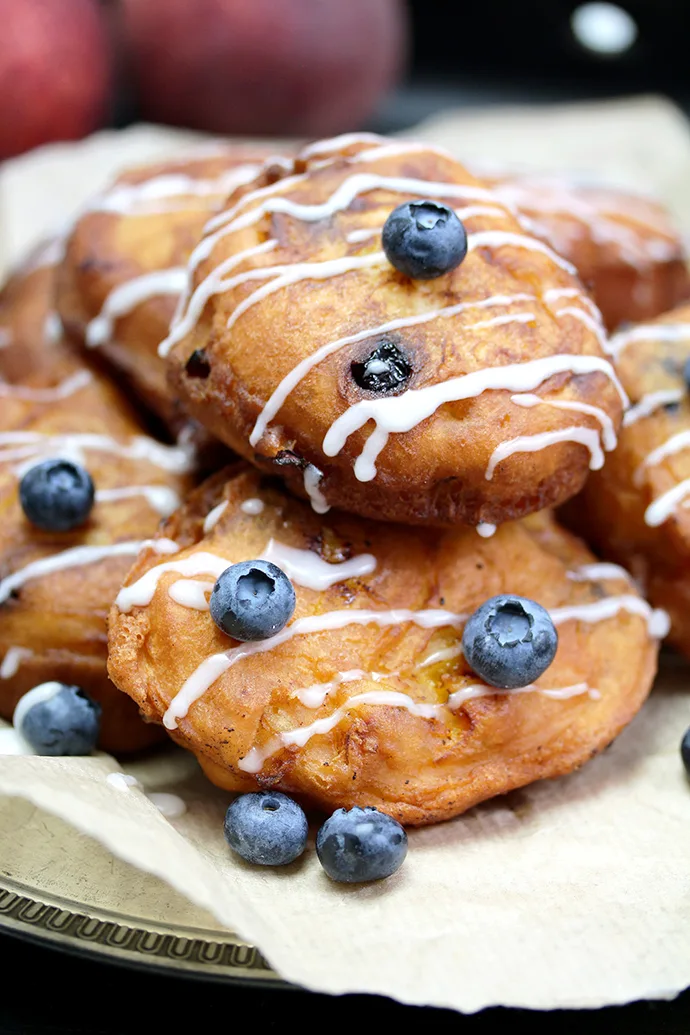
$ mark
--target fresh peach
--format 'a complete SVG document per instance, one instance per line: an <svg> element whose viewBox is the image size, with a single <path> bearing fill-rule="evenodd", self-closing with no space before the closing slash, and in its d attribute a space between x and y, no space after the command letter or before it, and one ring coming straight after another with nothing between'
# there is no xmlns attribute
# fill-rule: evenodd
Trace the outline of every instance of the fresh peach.
<svg viewBox="0 0 690 1035"><path fill-rule="evenodd" d="M2 116L0 120L0 160L47 142L81 138L101 125L108 108L111 82L111 58L107 35L97 0L0 0L0 22L2 37L0 49L0 97L2 101Z"/></svg>
<svg viewBox="0 0 690 1035"><path fill-rule="evenodd" d="M122 30L144 118L224 133L324 135L357 126L370 115L384 92L394 83L404 61L406 37L405 6L400 0L172 0L121 0Z"/></svg>

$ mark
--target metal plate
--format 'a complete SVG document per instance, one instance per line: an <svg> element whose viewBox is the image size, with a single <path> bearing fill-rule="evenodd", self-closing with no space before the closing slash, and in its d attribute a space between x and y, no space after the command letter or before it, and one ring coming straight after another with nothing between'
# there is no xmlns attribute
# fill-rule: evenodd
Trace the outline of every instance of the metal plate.
<svg viewBox="0 0 690 1035"><path fill-rule="evenodd" d="M62 898L52 898L20 882L3 878L0 882L0 931L69 952L123 965L176 973L181 976L255 984L287 987L257 950L232 934L192 927L154 923L150 920L94 909L76 901Z"/></svg>

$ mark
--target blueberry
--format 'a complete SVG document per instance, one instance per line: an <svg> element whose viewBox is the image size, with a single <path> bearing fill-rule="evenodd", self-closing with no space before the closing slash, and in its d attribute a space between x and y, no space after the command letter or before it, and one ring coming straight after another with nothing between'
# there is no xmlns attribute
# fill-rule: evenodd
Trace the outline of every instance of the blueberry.
<svg viewBox="0 0 690 1035"><path fill-rule="evenodd" d="M185 368L185 372L189 377L201 379L206 379L210 374L211 368L204 349L195 349L191 354L186 363Z"/></svg>
<svg viewBox="0 0 690 1035"><path fill-rule="evenodd" d="M354 381L363 389L381 394L394 392L408 381L412 373L412 367L400 349L392 342L385 340L378 345L363 362L352 362L351 370Z"/></svg>
<svg viewBox="0 0 690 1035"><path fill-rule="evenodd" d="M303 854L307 838L308 826L304 811L296 802L284 794L276 792L258 792L240 795L227 809L224 825L224 833L229 846L245 860L254 864L269 866L287 865Z"/></svg>
<svg viewBox="0 0 690 1035"><path fill-rule="evenodd" d="M35 687L20 699L15 710L13 719L15 728L38 754L53 756L78 756L90 754L95 748L100 729L101 706L77 686L51 682Z"/></svg>
<svg viewBox="0 0 690 1035"><path fill-rule="evenodd" d="M683 369L683 376L685 383L686 387L690 387L690 357L684 362Z"/></svg>
<svg viewBox="0 0 690 1035"><path fill-rule="evenodd" d="M465 227L453 210L442 204L429 200L403 203L393 210L384 224L382 235L383 249L390 263L402 273L414 279L433 279L455 269L466 257L468 245Z"/></svg>
<svg viewBox="0 0 690 1035"><path fill-rule="evenodd" d="M403 863L407 853L407 836L404 829L396 820L372 807L354 807L349 810L340 808L324 823L317 834L316 847L318 858L327 874L334 881L349 883L372 881L385 878L396 872Z"/></svg>
<svg viewBox="0 0 690 1035"><path fill-rule="evenodd" d="M690 778L690 728L688 728L683 737L681 743L681 756L686 772Z"/></svg>
<svg viewBox="0 0 690 1035"><path fill-rule="evenodd" d="M266 639L274 635L284 627L294 612L296 600L292 584L284 571L270 562L263 560L242 561L224 570L214 585L210 599L210 613L217 625L230 636L240 641L252 641Z"/></svg>
<svg viewBox="0 0 690 1035"><path fill-rule="evenodd" d="M526 687L544 673L554 659L558 643L558 635L549 613L534 601L520 596L498 595L488 600L471 615L465 626L462 639L463 652L468 663L477 675L490 685L506 689Z"/></svg>
<svg viewBox="0 0 690 1035"><path fill-rule="evenodd" d="M83 467L68 460L60 459L49 459L31 467L21 479L19 490L21 506L27 519L35 526L45 531L54 532L68 531L82 525L88 517L94 502L94 485L90 475Z"/></svg>

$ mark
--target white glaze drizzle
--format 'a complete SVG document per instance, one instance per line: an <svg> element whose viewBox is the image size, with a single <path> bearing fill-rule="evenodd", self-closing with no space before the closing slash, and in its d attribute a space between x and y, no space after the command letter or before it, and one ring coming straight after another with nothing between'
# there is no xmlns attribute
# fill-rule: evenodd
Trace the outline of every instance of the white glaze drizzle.
<svg viewBox="0 0 690 1035"><path fill-rule="evenodd" d="M273 277L268 283L250 293L236 305L226 323L226 329L230 330L241 316L257 303L276 292L303 280L324 280L343 275L357 270L366 269L381 265L386 261L383 251L359 256L348 256L317 262L298 263L268 267L247 271L227 280L225 290L229 290L234 287L251 280Z"/></svg>
<svg viewBox="0 0 690 1035"><path fill-rule="evenodd" d="M0 327L0 350L8 347L12 344L13 338L10 329L6 327Z"/></svg>
<svg viewBox="0 0 690 1035"><path fill-rule="evenodd" d="M318 591L324 591L334 584L353 578L360 578L374 572L377 565L376 558L370 554L361 554L343 562L329 563L312 551L288 546L271 538L261 555L262 559L272 562L282 569L292 581L303 587Z"/></svg>
<svg viewBox="0 0 690 1035"><path fill-rule="evenodd" d="M17 673L23 661L31 659L34 655L33 651L20 646L11 646L7 651L0 666L0 679L10 679Z"/></svg>
<svg viewBox="0 0 690 1035"><path fill-rule="evenodd" d="M0 397L4 396L37 403L48 403L63 400L75 394L94 381L91 373L86 370L80 370L66 378L57 385L51 388L33 388L23 385L0 382Z"/></svg>
<svg viewBox="0 0 690 1035"><path fill-rule="evenodd" d="M308 497L313 511L318 514L325 514L331 509L320 487L323 475L319 468L312 464L307 464L303 471L303 482L305 491Z"/></svg>
<svg viewBox="0 0 690 1035"><path fill-rule="evenodd" d="M191 579L180 579L171 584L168 591L170 597L176 602L189 609L201 611L209 611L209 605L208 596L214 588L214 582Z"/></svg>
<svg viewBox="0 0 690 1035"><path fill-rule="evenodd" d="M476 397L488 390L508 390L512 392L523 392L536 388L556 373L567 372L575 375L598 372L605 374L615 386L626 405L627 397L609 362L601 357L580 355L555 355L525 362L480 370L418 389L410 389L395 397L360 401L347 409L331 426L324 439L322 449L327 456L335 456L341 451L350 436L372 419L376 426L355 463L354 474L361 481L371 481L376 475L375 461L386 444L391 433L407 432L430 416L444 403ZM589 449L593 435L597 442L591 446L593 458L599 446L598 434L589 429L573 428L573 435L589 430L586 443Z"/></svg>
<svg viewBox="0 0 690 1035"><path fill-rule="evenodd" d="M180 173L164 173L136 184L124 183L117 184L88 204L86 211L110 213L131 216L146 215L169 212L191 207L188 198L193 197L203 202L228 196L238 187L243 185L255 178L260 169L258 164L244 164L211 179L196 178Z"/></svg>
<svg viewBox="0 0 690 1035"><path fill-rule="evenodd" d="M364 228L351 231L346 234L345 239L348 243L360 243L377 236L380 232L380 228L376 228L370 229Z"/></svg>
<svg viewBox="0 0 690 1035"><path fill-rule="evenodd" d="M84 450L90 450L109 453L134 460L143 460L168 472L182 474L191 471L194 465L190 449L182 446L167 446L144 436L135 436L125 443L105 435L85 433L48 436L37 432L8 431L0 433L0 463L33 458L43 459L47 457L56 456L73 459L84 465Z"/></svg>
<svg viewBox="0 0 690 1035"><path fill-rule="evenodd" d="M127 556L137 556L143 548L149 547L160 553L170 553L179 551L179 547L170 540L162 538L155 540L129 541L99 546L76 546L34 561L12 573L0 581L0 605L10 597L11 593L30 581L71 568L94 564L112 557Z"/></svg>
<svg viewBox="0 0 690 1035"><path fill-rule="evenodd" d="M601 562L585 564L565 573L568 580L582 582L615 579L622 579L630 583L630 576L626 569L616 564Z"/></svg>
<svg viewBox="0 0 690 1035"><path fill-rule="evenodd" d="M603 447L607 451L613 451L617 444L617 437L612 419L602 408L585 403L568 400L552 400L528 393L511 396L511 402L519 406L529 408L539 405L544 405L564 411L578 412L595 418L601 426Z"/></svg>
<svg viewBox="0 0 690 1035"><path fill-rule="evenodd" d="M312 159L315 155L328 154L337 151L344 150L354 144L379 145L385 146L389 143L386 137L370 132L348 132L334 137L315 141L300 150L300 159Z"/></svg>
<svg viewBox="0 0 690 1035"><path fill-rule="evenodd" d="M171 572L189 578L201 575L209 575L216 579L234 562L205 551L198 551L185 558L160 564L149 569L136 581L130 585L122 587L114 601L121 612L128 613L136 606L146 606L151 602L160 578L166 573Z"/></svg>
<svg viewBox="0 0 690 1035"><path fill-rule="evenodd" d="M352 271L387 264L384 252L374 252L363 256L346 256L314 263L299 263L254 269L238 275L225 282L224 290L229 290L250 280L274 276L273 280L252 292L234 308L226 323L226 329L231 329L240 317L255 304L277 291L306 279L311 280L329 279ZM575 273L574 267L555 253L546 245L533 238L511 232L497 231L481 231L468 236L468 253L481 248L495 248L505 246L540 252L546 255L556 264L571 274Z"/></svg>
<svg viewBox="0 0 690 1035"><path fill-rule="evenodd" d="M137 306L155 297L169 295L179 296L187 284L187 271L183 266L167 269L153 271L131 279L115 287L106 298L99 314L88 323L85 335L86 345L91 348L104 345L112 338L115 322L120 318L132 312Z"/></svg>
<svg viewBox="0 0 690 1035"><path fill-rule="evenodd" d="M441 720L447 712L456 710L468 700L486 696L509 696L513 694L534 692L558 699L564 699L584 694L594 698L601 696L598 691L590 689L586 683L580 683L572 686L551 690L530 686L516 690L501 690L481 684L469 686L453 693L445 704L430 704L416 701L408 695L397 691L368 691L350 698L330 715L317 720L306 726L283 732L270 739L263 748L253 747L238 763L238 768L254 775L261 771L267 759L285 747L304 747L312 737L330 732L340 723L353 708L364 705L402 708L419 717L432 720Z"/></svg>
<svg viewBox="0 0 690 1035"><path fill-rule="evenodd" d="M96 491L95 498L97 503L115 502L139 497L143 497L151 508L155 510L161 517L169 517L180 505L180 498L176 492L168 486L158 485L135 485L118 488L100 489Z"/></svg>
<svg viewBox="0 0 690 1035"><path fill-rule="evenodd" d="M645 394L640 400L626 411L623 418L623 427L629 427L638 421L651 415L659 409L668 404L681 402L685 395L684 389L665 389Z"/></svg>
<svg viewBox="0 0 690 1035"><path fill-rule="evenodd" d="M203 524L203 531L207 534L213 530L221 518L228 506L228 500L223 500L213 508L207 515ZM244 509L242 504L241 509Z"/></svg>
<svg viewBox="0 0 690 1035"><path fill-rule="evenodd" d="M415 611L398 609L387 611L355 610L334 611L298 619L274 636L263 641L246 643L225 653L216 654L205 659L187 679L176 696L172 699L163 719L166 728L172 729L177 727L177 721L185 716L193 703L200 698L219 677L239 661L254 654L269 651L298 636L339 629L351 625L375 624L381 627L388 627L410 622L424 628L437 628L445 626L457 626L465 622L465 616L438 609Z"/></svg>
<svg viewBox="0 0 690 1035"><path fill-rule="evenodd" d="M189 298L185 294L180 296L180 303L171 323L170 331L158 347L158 354L162 357L167 356L174 345L195 327L208 301L215 295L231 289L233 281L227 281L223 279L229 272L251 257L269 252L277 247L277 242L271 239L228 258L221 263L198 285Z"/></svg>
<svg viewBox="0 0 690 1035"><path fill-rule="evenodd" d="M576 300L582 304L588 310L598 323L602 324L602 319L601 312L591 298L577 288L553 288L546 290L542 296L545 303L550 306L553 302L563 298Z"/></svg>
<svg viewBox="0 0 690 1035"><path fill-rule="evenodd" d="M50 701L64 688L64 684L56 681L51 681L37 685L20 697L13 714L12 722L14 727L21 735L23 723L28 713L34 706Z"/></svg>
<svg viewBox="0 0 690 1035"><path fill-rule="evenodd" d="M42 330L44 343L49 345L54 344L60 340L63 334L64 330L60 316L55 310L50 310L46 315Z"/></svg>
<svg viewBox="0 0 690 1035"><path fill-rule="evenodd" d="M590 461L589 466L591 470L599 470L605 463L598 430L577 426L570 427L529 435L515 437L500 444L495 448L488 463L485 475L487 480L492 480L497 466L506 459L515 454L538 452L554 444L571 442L582 445L590 451Z"/></svg>
<svg viewBox="0 0 690 1035"><path fill-rule="evenodd" d="M487 308L508 306L517 302L535 300L533 295L520 293L513 295L499 295L471 302L464 302L407 317L398 318L371 328L348 335L324 344L294 367L281 381L271 395L256 421L249 440L252 447L258 443L270 423L282 407L289 395L311 370L331 355L349 345L393 331L408 327L416 326L438 319L447 319L473 308Z"/></svg>
<svg viewBox="0 0 690 1035"><path fill-rule="evenodd" d="M687 499L690 494L690 478L683 480L659 496L646 508L644 516L645 523L650 527L658 527L671 517L679 505L687 506Z"/></svg>
<svg viewBox="0 0 690 1035"><path fill-rule="evenodd" d="M316 684L294 691L293 695L306 707L313 709L321 707L328 696L338 687L346 683L363 680L371 680L376 682L386 678L391 678L392 674L384 674L373 672L369 672L359 669L354 669L338 673L331 681Z"/></svg>
<svg viewBox="0 0 690 1035"><path fill-rule="evenodd" d="M497 529L497 525L485 522L481 522L476 526L476 530L479 535L484 538L489 538L493 536Z"/></svg>
<svg viewBox="0 0 690 1035"><path fill-rule="evenodd" d="M690 339L690 323L652 323L639 325L617 332L610 340L610 354L617 358L624 349L633 342L642 341L684 341Z"/></svg>
<svg viewBox="0 0 690 1035"><path fill-rule="evenodd" d="M461 642L446 648L442 648L433 652L420 662L417 667L420 669L439 663L455 659L463 654Z"/></svg>
<svg viewBox="0 0 690 1035"><path fill-rule="evenodd" d="M637 486L642 485L645 470L660 463L667 458L690 447L690 429L686 429L671 436L664 442L650 453L648 455L640 465L634 475L634 481Z"/></svg>
<svg viewBox="0 0 690 1035"><path fill-rule="evenodd" d="M240 504L240 510L244 513L251 516L256 516L262 513L265 508L263 500L256 498L251 498L244 501Z"/></svg>
<svg viewBox="0 0 690 1035"><path fill-rule="evenodd" d="M150 792L146 795L153 805L168 819L172 819L179 818L188 810L184 800L177 795L166 792Z"/></svg>
<svg viewBox="0 0 690 1035"><path fill-rule="evenodd" d="M646 620L649 635L654 638L662 638L667 635L670 623L667 614L659 609L652 609L646 601L634 595L619 595L592 602L567 606L550 610L551 619L557 626L571 620L593 623L613 617L623 611L642 617Z"/></svg>

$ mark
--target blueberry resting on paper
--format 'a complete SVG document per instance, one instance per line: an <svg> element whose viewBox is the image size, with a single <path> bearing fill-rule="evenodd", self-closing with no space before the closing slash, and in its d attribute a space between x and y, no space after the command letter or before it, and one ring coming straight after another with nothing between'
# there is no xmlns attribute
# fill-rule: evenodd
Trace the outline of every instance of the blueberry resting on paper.
<svg viewBox="0 0 690 1035"><path fill-rule="evenodd" d="M388 260L398 271L413 279L434 279L454 269L465 259L468 248L468 241L465 227L453 210L445 205L431 200L423 200L404 203L396 207L385 222L382 233L382 246Z"/></svg>
<svg viewBox="0 0 690 1035"><path fill-rule="evenodd" d="M21 697L14 712L13 722L16 729L38 754L53 756L81 756L90 754L95 748L100 729L101 706L78 687L57 682L49 682L37 686Z"/></svg>
<svg viewBox="0 0 690 1035"><path fill-rule="evenodd" d="M683 737L681 743L681 757L688 777L690 777L690 728L688 728Z"/></svg>
<svg viewBox="0 0 690 1035"><path fill-rule="evenodd" d="M287 865L303 854L309 830L304 810L294 800L279 792L257 792L240 795L228 808L224 824L224 835L231 848L245 860L254 864L269 866Z"/></svg>
<svg viewBox="0 0 690 1035"><path fill-rule="evenodd" d="M471 615L464 628L462 640L463 653L469 665L480 678L490 685L505 689L513 689L527 686L542 675L553 661L558 646L558 635L548 611L532 600L520 596L498 595L488 600Z"/></svg>
<svg viewBox="0 0 690 1035"><path fill-rule="evenodd" d="M216 624L228 635L241 641L253 641L267 639L279 632L287 623L294 612L296 601L294 589L290 580L282 569L270 562L263 560L242 561L229 567L218 578L213 588L210 599L210 613Z"/></svg>
<svg viewBox="0 0 690 1035"><path fill-rule="evenodd" d="M341 807L323 825L317 834L316 847L318 858L328 876L336 882L355 883L379 880L390 876L400 868L406 857L408 842L404 828L392 817L372 807L354 807L348 810Z"/></svg>
<svg viewBox="0 0 690 1035"><path fill-rule="evenodd" d="M47 532L62 532L71 530L85 523L93 506L95 495L94 484L88 472L78 464L65 459L49 459L33 466L22 476L19 489L20 500L25 516L35 526Z"/></svg>

